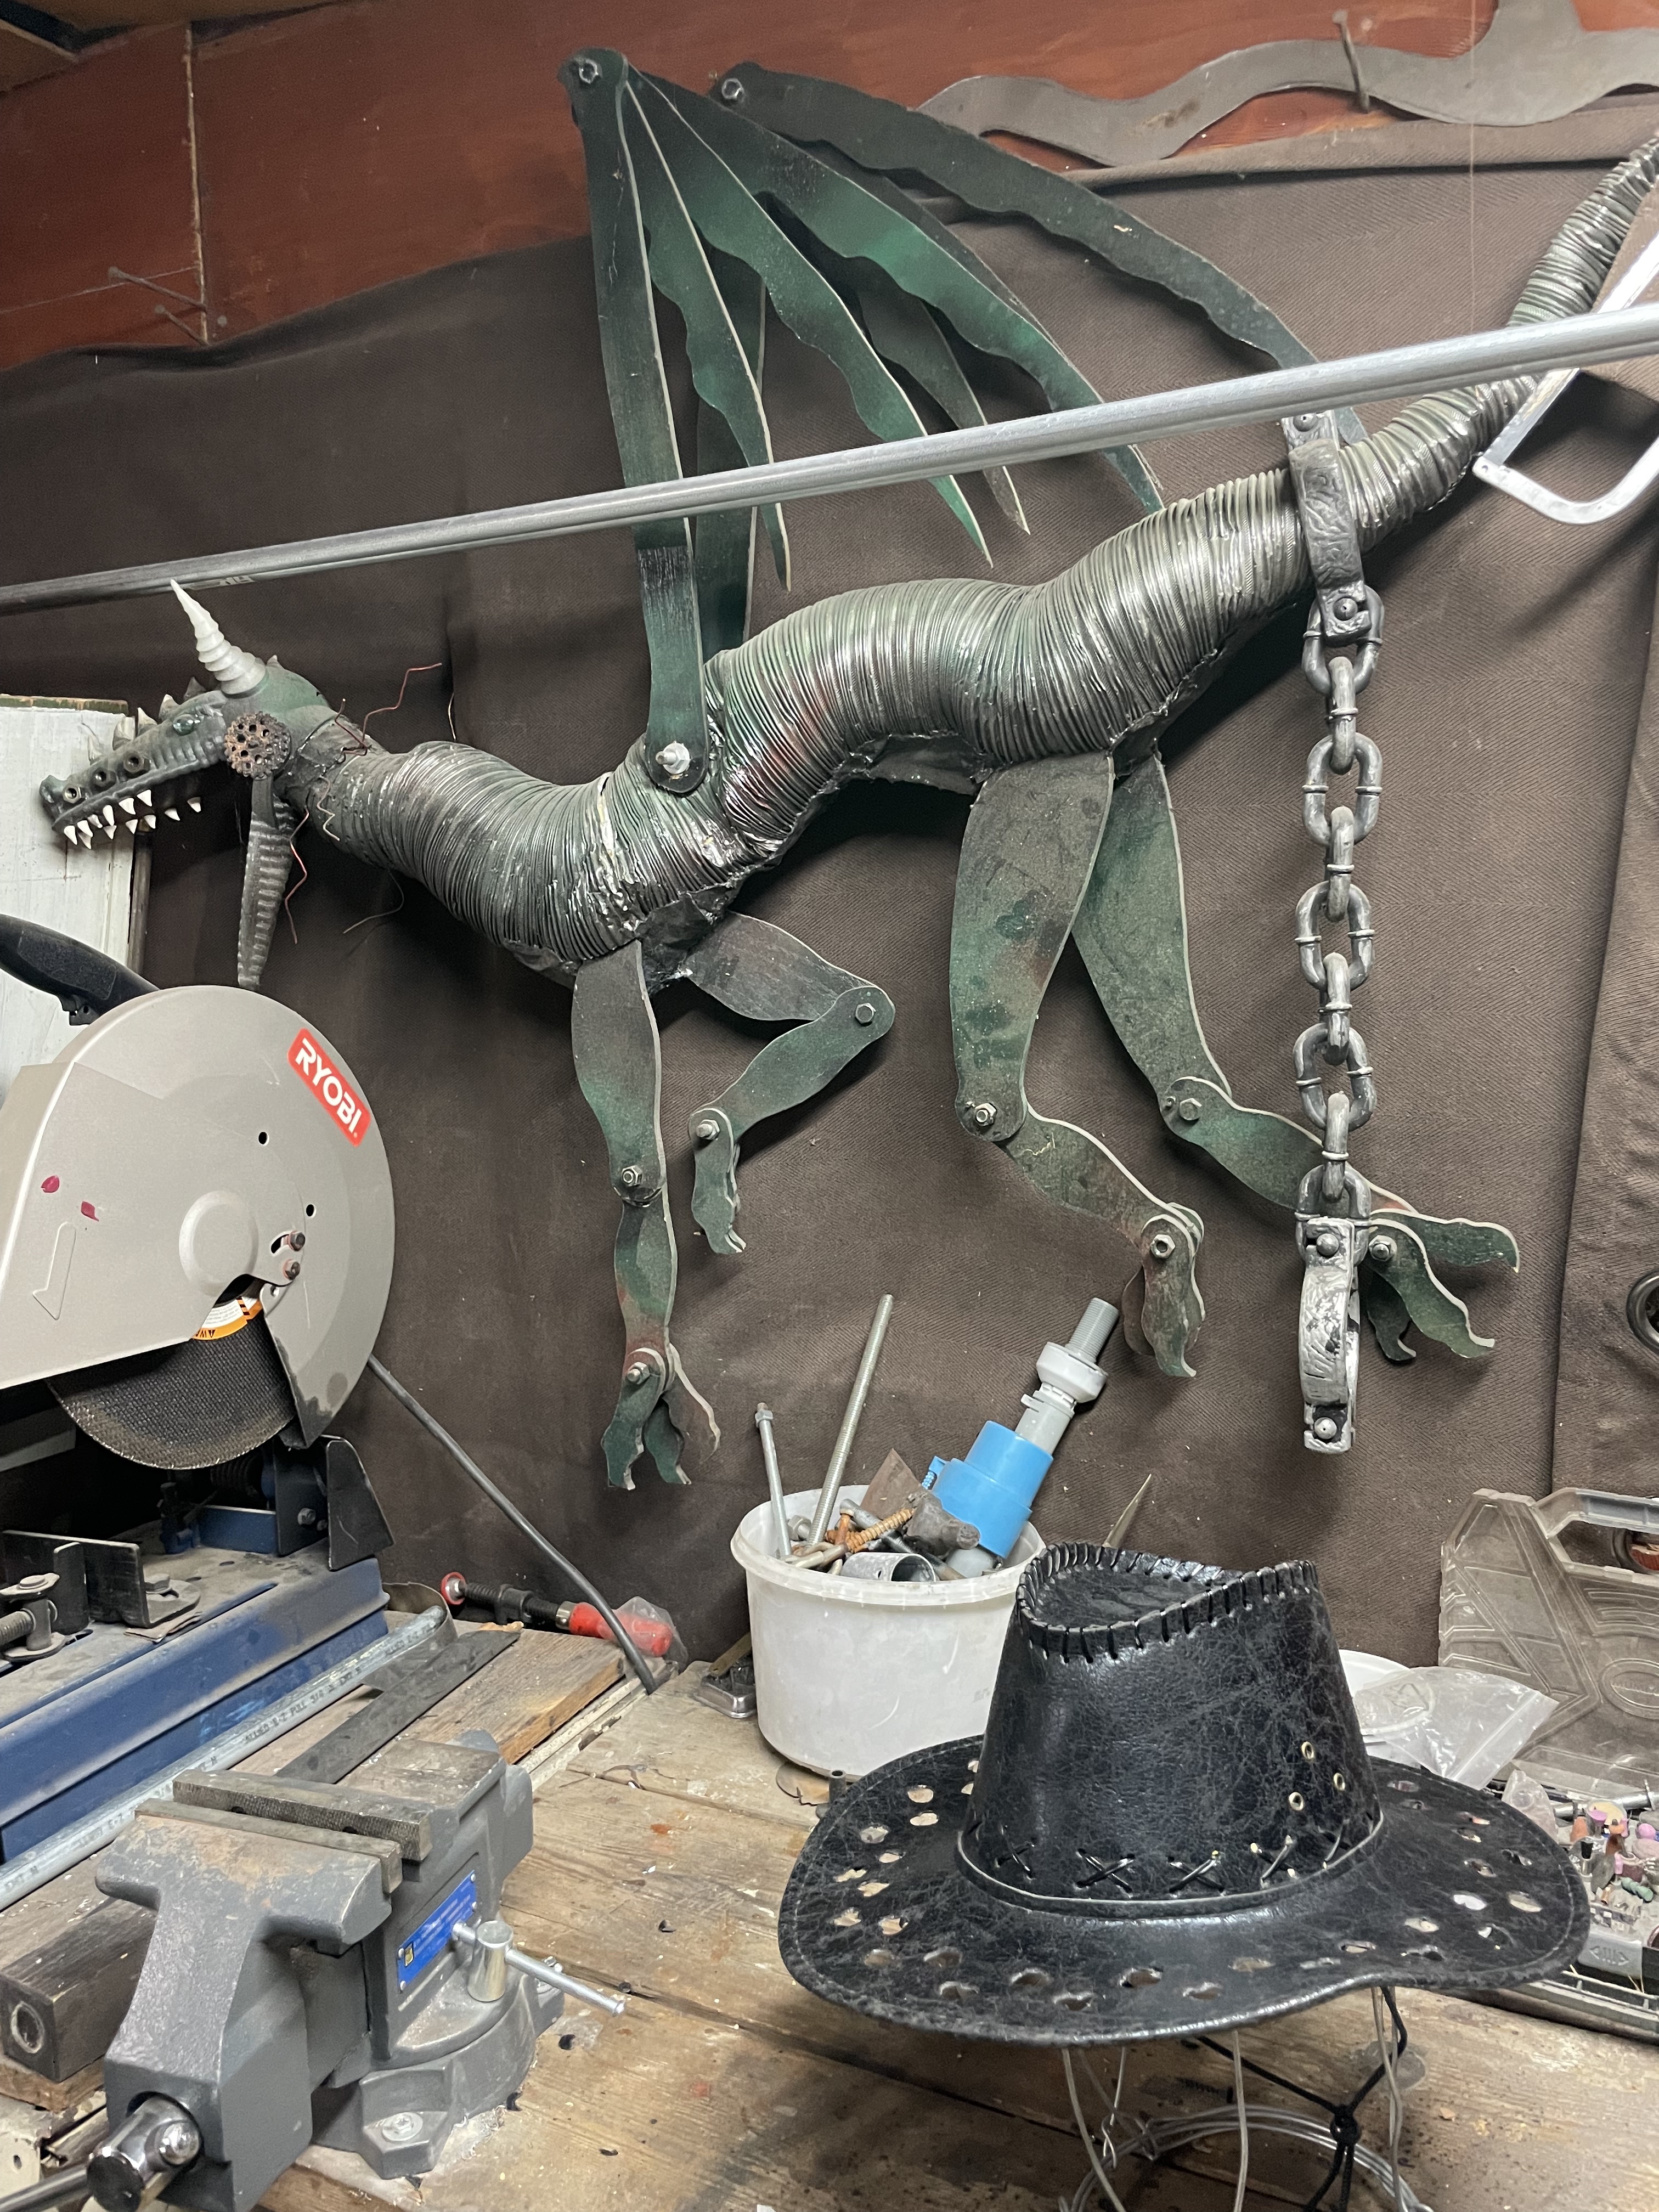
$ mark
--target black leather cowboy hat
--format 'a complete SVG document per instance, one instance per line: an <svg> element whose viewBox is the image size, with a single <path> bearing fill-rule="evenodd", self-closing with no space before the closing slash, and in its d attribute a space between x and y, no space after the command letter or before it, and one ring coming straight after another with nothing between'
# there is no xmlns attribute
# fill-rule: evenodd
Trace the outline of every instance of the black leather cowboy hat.
<svg viewBox="0 0 1659 2212"><path fill-rule="evenodd" d="M1030 1565L1016 1597L984 1737L939 1745L877 1770L830 1805L795 1865L780 1911L780 1947L791 1973L816 1995L922 2030L1037 2045L1107 2043L1234 2027L1369 1984L1474 1989L1520 1984L1574 1958L1588 1935L1588 1899L1565 1856L1529 1821L1480 1792L1367 1757L1315 1569L1299 1562L1244 1574L1091 1546L1054 1547Z"/></svg>

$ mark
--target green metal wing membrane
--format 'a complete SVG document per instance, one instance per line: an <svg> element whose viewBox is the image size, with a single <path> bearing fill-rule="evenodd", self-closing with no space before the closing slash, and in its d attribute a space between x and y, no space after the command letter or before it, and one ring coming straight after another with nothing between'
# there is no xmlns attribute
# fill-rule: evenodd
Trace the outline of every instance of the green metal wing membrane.
<svg viewBox="0 0 1659 2212"><path fill-rule="evenodd" d="M920 175L982 211L1020 214L1203 309L1221 330L1286 364L1311 357L1263 304L1209 262L1091 193L931 118L833 84L740 66L710 99L634 70L617 52L588 48L561 70L585 145L602 353L624 478L629 484L675 478L684 473L653 293L678 310L698 411L696 465L700 473L769 461L773 448L762 389L766 307L835 365L865 426L884 441L925 434L912 390L959 428L985 421L969 374L969 352L1010 362L1031 378L1052 409L1091 405L1100 396L1016 295L963 241L894 180ZM747 632L757 517L736 514L656 524L635 530L653 681L644 758L659 787L686 793L701 783L708 757L702 663ZM1108 455L1146 512L1163 503L1156 477L1131 447ZM991 557L978 520L954 477L934 485L982 557ZM783 516L775 504L759 511L779 576L787 587L790 556ZM1027 527L1012 479L1000 468L987 473L991 495L1017 526Z"/></svg>
<svg viewBox="0 0 1659 2212"><path fill-rule="evenodd" d="M729 110L799 143L826 143L867 171L921 176L981 214L1019 214L1054 235L1079 242L1124 274L1150 283L1200 308L1217 329L1285 368L1310 363L1316 357L1262 301L1201 254L1176 242L1113 201L933 118L829 81L769 71L745 62L728 71L720 85L720 100ZM1364 428L1350 410L1340 417L1346 438L1363 438Z"/></svg>

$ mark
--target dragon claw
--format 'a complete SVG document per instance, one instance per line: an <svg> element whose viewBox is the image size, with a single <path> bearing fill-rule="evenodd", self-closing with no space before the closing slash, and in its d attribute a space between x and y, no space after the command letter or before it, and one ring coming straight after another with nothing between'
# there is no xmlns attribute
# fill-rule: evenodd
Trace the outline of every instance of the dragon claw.
<svg viewBox="0 0 1659 2212"><path fill-rule="evenodd" d="M630 1352L614 1414L605 1433L603 1446L611 1486L626 1489L635 1488L632 1469L642 1453L649 1453L662 1480L674 1486L690 1481L679 1463L681 1448L688 1437L711 1451L720 1442L720 1431L711 1407L686 1376L675 1348L671 1345L635 1347Z"/></svg>
<svg viewBox="0 0 1659 2212"><path fill-rule="evenodd" d="M1137 1330L1165 1374L1189 1379L1195 1373L1185 1356L1188 1341L1201 1324L1205 1308L1195 1279L1196 1255L1201 1229L1194 1235L1187 1209L1171 1209L1147 1222L1138 1240L1142 1260L1143 1290Z"/></svg>
<svg viewBox="0 0 1659 2212"><path fill-rule="evenodd" d="M737 1234L735 1224L740 1202L736 1181L738 1147L730 1121L718 1108L703 1107L693 1114L689 1126L696 1150L692 1213L714 1252L733 1257L744 1250L744 1240Z"/></svg>

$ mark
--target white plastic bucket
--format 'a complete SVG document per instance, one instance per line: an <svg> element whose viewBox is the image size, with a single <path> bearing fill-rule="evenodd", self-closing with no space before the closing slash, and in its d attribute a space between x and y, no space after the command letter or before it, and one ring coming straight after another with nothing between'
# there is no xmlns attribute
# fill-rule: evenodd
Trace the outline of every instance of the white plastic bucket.
<svg viewBox="0 0 1659 2212"><path fill-rule="evenodd" d="M920 1583L859 1582L787 1565L776 1557L775 1523L769 1500L746 1514L732 1538L731 1551L746 1576L760 1730L768 1743L793 1763L819 1773L860 1775L921 1747L983 1733L1013 1595L1024 1565L1044 1545L1028 1522L1006 1566L982 1577ZM817 1493L803 1491L787 1498L789 1515L811 1515ZM838 1506L861 1504L864 1485L842 1487Z"/></svg>

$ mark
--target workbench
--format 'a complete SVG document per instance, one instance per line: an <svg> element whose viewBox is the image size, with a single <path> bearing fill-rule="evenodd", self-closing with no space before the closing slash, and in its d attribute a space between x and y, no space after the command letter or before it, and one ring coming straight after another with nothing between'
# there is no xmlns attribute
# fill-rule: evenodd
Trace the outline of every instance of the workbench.
<svg viewBox="0 0 1659 2212"><path fill-rule="evenodd" d="M568 2003L513 2108L459 2130L440 2167L417 2184L378 2181L354 2158L313 2148L267 2194L269 2212L1053 2212L1085 2170L1059 2057L890 2029L816 2000L787 1977L775 1944L776 1902L826 1787L770 1752L753 1723L729 1720L690 1696L701 1666L646 1698L599 1646L570 1657L572 1639L532 1638L416 1726L477 1725L482 1705L537 1784L537 1846L508 1883L505 1908L521 1945L629 1998L620 2020ZM1455 1999L1404 1991L1402 2169L1433 2212L1538 2212L1571 2203L1659 2203L1659 2055L1638 2044ZM1243 2053L1334 2100L1351 2092L1374 2063L1370 2003L1361 1995L1244 2033ZM1223 2102L1231 2068L1199 2045L1173 2043L1134 2047L1126 2066L1121 2124ZM1233 2203L1234 2142L1218 2137L1156 2169L1124 2164L1115 2183L1132 2212L1226 2212ZM1255 2134L1247 2203L1257 2209L1303 2203L1325 2169L1316 2150ZM1379 2142L1387 2112L1379 2092L1365 2108L1368 2142ZM550 1696L546 1644L565 1670L558 1698ZM1379 2202L1360 2181L1354 2204ZM1117 2061L1094 2060L1109 2084Z"/></svg>

